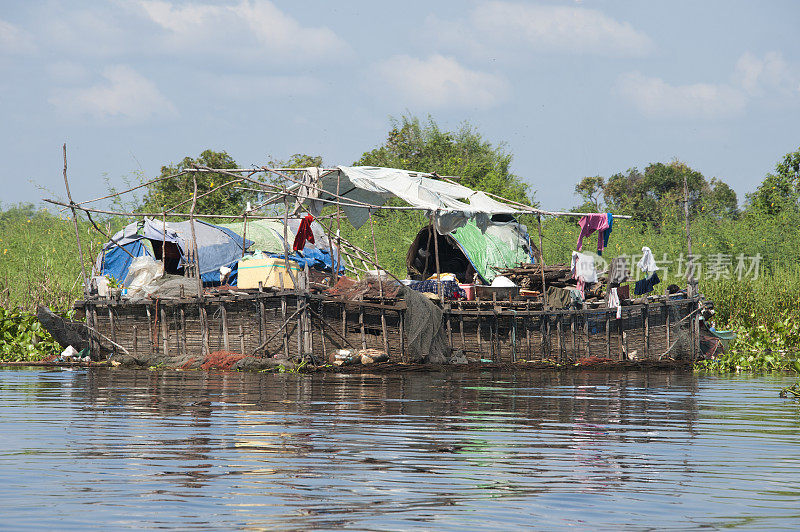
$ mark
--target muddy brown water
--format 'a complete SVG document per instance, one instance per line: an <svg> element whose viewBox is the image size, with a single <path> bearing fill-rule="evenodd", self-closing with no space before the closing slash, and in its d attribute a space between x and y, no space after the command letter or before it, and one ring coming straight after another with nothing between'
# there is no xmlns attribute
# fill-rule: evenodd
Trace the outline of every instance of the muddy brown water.
<svg viewBox="0 0 800 532"><path fill-rule="evenodd" d="M683 372L520 372L420 373L397 375L261 374L81 369L0 368L0 529L36 529L368 529L372 530L575 529L800 528L800 404L776 396L792 379L781 375L707 376Z"/></svg>

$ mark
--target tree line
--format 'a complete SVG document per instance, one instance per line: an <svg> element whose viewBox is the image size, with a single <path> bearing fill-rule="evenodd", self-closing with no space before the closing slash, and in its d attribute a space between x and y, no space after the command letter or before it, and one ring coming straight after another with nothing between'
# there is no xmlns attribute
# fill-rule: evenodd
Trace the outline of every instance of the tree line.
<svg viewBox="0 0 800 532"><path fill-rule="evenodd" d="M580 202L572 208L579 212L612 212L632 215L638 220L659 228L669 214L683 209L685 177L688 187L689 216L723 219L736 219L745 213L775 215L784 212L800 211L800 149L783 157L753 193L747 194L745 204L740 208L736 192L719 177L708 178L682 161L654 162L641 169L633 168L605 177L597 175L582 178L573 189ZM353 165L383 166L457 176L464 186L493 193L521 203L536 206L535 191L522 178L511 171L512 155L503 144L493 145L467 122L452 131L443 130L430 116L424 122L414 116L404 116L399 119L392 119L386 139L377 147L364 153ZM158 181L148 187L139 207L145 212L160 212L190 197L193 189L192 175L184 175ZM247 201L255 203L258 195L245 187L227 187L225 194L210 194L198 200L197 212L227 214L241 214ZM235 160L225 152L205 150L196 158L186 157L179 162L163 166L161 172L162 179L195 165L226 169L237 168ZM296 153L284 161L270 161L270 166L289 167L324 166L322 157ZM236 178L223 174L195 174L200 195Z"/></svg>

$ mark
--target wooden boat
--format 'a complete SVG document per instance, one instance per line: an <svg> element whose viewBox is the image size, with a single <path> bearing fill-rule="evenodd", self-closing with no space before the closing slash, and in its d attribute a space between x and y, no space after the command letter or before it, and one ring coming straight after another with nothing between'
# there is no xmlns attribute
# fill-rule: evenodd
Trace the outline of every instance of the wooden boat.
<svg viewBox="0 0 800 532"><path fill-rule="evenodd" d="M437 364L454 362L574 364L582 360L629 362L681 358L690 362L699 356L699 315L703 302L690 284L686 293L624 301L620 317L603 303L583 303L581 308L554 310L540 296L467 300L447 300L442 290L423 303L380 266L378 258L340 237L331 224L323 227L331 243L332 265L327 286L316 281L307 269L292 273L287 238L283 238L285 270L292 279L291 290L272 287L221 289L204 285L195 229L196 220L213 217L192 212L185 228L191 228L191 237L167 239L167 212L153 227L163 224L163 242L154 242L153 249L173 249L175 264L195 289L164 297L155 294L131 301L117 293L102 296L89 291L74 307L85 314L92 352L108 351L141 363L173 360L178 366L219 351L232 352L259 360L307 360L316 365L331 363L339 351L381 350L395 363ZM446 232L468 217L533 213L539 222L542 215L575 216L583 213L548 212L454 185L432 182L439 176L401 171L412 182L431 182L438 195L452 194L441 209L430 204L431 193L415 204L416 198L381 181L386 175L368 176L362 168L317 170L318 181L303 180L293 173L299 169L188 169L181 173L208 172L227 174L262 187L281 201L290 198L303 208L309 200L335 204L338 219L347 208L350 219L376 210L406 208L383 205L382 200L368 203L340 191L343 172L351 189L373 190L383 186L430 215L430 231ZM343 267L371 286L356 298L342 296L333 289ZM440 275L439 238L424 238L421 231L414 244L433 241L434 259L417 273ZM257 171L270 172L285 178L290 186L281 187L250 178ZM78 204L46 200L72 209L74 217L78 211L144 216L155 213L122 213L94 209ZM527 240L527 252L543 264L540 230L539 250ZM242 216L245 233L248 221L265 218L248 211ZM461 213L457 204L465 194L471 194ZM284 236L289 226L288 206L283 217ZM123 248L114 237L107 249ZM243 233L240 244L242 255L248 245ZM542 294L548 282L542 270ZM367 283L369 270L379 274ZM442 240L456 249L456 241Z"/></svg>

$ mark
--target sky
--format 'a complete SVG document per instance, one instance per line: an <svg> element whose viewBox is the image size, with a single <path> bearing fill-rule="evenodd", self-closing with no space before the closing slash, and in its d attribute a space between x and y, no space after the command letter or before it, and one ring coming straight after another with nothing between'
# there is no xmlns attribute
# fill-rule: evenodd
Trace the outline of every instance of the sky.
<svg viewBox="0 0 800 532"><path fill-rule="evenodd" d="M44 197L64 197L61 144L67 142L70 183L75 201L97 196L127 180L158 176L161 166L208 149L227 151L242 166L261 165L299 153L323 156L326 165L348 165L386 139L392 116L430 116L444 129L455 129L467 121L487 140L513 154L512 171L529 184L544 208L568 208L581 203L572 191L582 176L606 175L677 158L706 175L730 183L742 202L784 154L800 148L800 3L791 1L544 2L443 0L394 2L309 0L300 2L258 0L204 1L133 0L81 1L0 1L0 205L39 201Z"/></svg>

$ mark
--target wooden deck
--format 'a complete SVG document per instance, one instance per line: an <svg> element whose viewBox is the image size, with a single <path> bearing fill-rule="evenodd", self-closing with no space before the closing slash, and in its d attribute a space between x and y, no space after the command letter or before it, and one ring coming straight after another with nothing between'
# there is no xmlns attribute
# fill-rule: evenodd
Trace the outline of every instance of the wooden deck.
<svg viewBox="0 0 800 532"><path fill-rule="evenodd" d="M406 306L403 300L349 301L321 295L283 291L226 294L202 299L188 298L133 302L102 298L88 299L77 303L76 307L85 311L94 347L100 344L117 352L123 347L130 355L201 356L217 351L231 351L248 355L293 359L306 357L319 364L330 360L337 349L377 349L388 352L392 362L412 363L406 352ZM622 307L622 319L616 319L615 309L544 310L526 302L493 301L444 303L443 326L449 347L471 360L498 363L542 362L564 364L594 357L614 361L638 361L680 358L695 360L699 353L698 298L673 300L666 299Z"/></svg>

